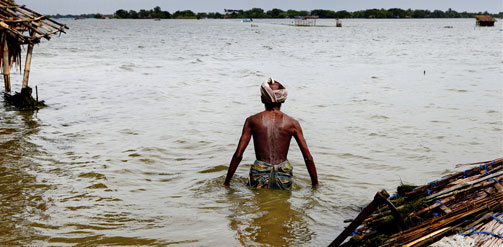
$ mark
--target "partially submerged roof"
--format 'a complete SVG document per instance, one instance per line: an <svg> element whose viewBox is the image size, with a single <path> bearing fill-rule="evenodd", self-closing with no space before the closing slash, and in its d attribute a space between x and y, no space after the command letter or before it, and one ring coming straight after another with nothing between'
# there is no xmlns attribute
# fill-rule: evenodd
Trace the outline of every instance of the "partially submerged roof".
<svg viewBox="0 0 503 247"><path fill-rule="evenodd" d="M306 20L309 19L319 19L319 16L295 16L296 19Z"/></svg>
<svg viewBox="0 0 503 247"><path fill-rule="evenodd" d="M42 38L49 40L51 35L59 33L65 33L65 29L69 29L66 25L60 23L27 8L23 5L19 5L7 0L0 0L0 32L5 32L18 41L18 44L30 44L39 43Z"/></svg>
<svg viewBox="0 0 503 247"><path fill-rule="evenodd" d="M476 15L475 17L478 21L485 22L495 22L495 20L492 16L484 15Z"/></svg>

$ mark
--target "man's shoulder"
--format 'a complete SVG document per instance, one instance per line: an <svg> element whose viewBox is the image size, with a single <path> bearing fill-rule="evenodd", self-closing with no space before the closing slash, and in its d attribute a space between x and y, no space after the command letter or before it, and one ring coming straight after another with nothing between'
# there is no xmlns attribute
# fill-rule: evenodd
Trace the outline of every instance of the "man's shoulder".
<svg viewBox="0 0 503 247"><path fill-rule="evenodd" d="M256 119L261 119L266 113L266 111L263 111L250 116L246 119L249 121L258 120ZM290 122L294 122L297 123L298 121L294 118L283 112L280 113L282 114L284 119Z"/></svg>
<svg viewBox="0 0 503 247"><path fill-rule="evenodd" d="M264 112L260 112L260 113L255 114L248 117L247 117L246 121L248 124L252 124L252 125L261 119L261 117L263 113Z"/></svg>
<svg viewBox="0 0 503 247"><path fill-rule="evenodd" d="M296 122L298 121L294 118L290 116L285 113L283 113L285 119L289 120L288 121Z"/></svg>
<svg viewBox="0 0 503 247"><path fill-rule="evenodd" d="M261 112L257 113L248 117L247 120L253 120L259 118L260 118L260 116L264 114L264 112Z"/></svg>

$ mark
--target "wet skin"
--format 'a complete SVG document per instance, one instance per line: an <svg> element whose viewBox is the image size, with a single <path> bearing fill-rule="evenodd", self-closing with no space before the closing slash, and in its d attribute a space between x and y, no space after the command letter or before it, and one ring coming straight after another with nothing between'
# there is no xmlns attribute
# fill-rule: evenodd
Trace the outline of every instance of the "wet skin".
<svg viewBox="0 0 503 247"><path fill-rule="evenodd" d="M243 154L252 136L253 137L256 159L262 161L275 165L287 160L287 156L291 140L293 136L298 144L304 158L305 163L310 176L313 186L317 186L318 182L316 169L313 158L310 153L306 142L303 135L301 127L298 121L280 111L281 104L275 104L266 104L266 110L262 112L247 118L243 128L243 132L239 141L237 149L232 158L224 185L229 186L230 181L243 157Z"/></svg>

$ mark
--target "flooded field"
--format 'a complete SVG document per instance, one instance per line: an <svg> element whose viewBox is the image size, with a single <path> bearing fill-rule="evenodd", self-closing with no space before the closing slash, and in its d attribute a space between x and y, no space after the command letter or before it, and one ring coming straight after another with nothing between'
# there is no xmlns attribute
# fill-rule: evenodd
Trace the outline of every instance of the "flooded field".
<svg viewBox="0 0 503 247"><path fill-rule="evenodd" d="M95 245L190 246L327 246L344 228L343 220L353 217L382 188L392 192L399 183L424 184L454 169L455 164L493 159L502 156L503 146L503 43L503 29L501 20L492 28L477 28L473 19L443 19L439 20L343 20L343 28L335 28L335 20L320 20L321 27L305 28L289 26L289 20L256 20L255 27L237 20L141 20L68 20L69 33L35 46L30 85L38 85L39 95L50 106L35 113L20 112L0 102L0 241L3 245L26 246L91 246ZM238 141L245 118L264 109L260 99L259 85L270 75L289 89L289 98L281 110L300 121L318 169L320 187L313 190L298 147L292 142L289 159L293 165L298 189L292 192L248 189L245 185L249 167L254 161L253 147L249 146L229 188L223 187L227 167ZM13 70L13 89L19 91L21 75Z"/></svg>

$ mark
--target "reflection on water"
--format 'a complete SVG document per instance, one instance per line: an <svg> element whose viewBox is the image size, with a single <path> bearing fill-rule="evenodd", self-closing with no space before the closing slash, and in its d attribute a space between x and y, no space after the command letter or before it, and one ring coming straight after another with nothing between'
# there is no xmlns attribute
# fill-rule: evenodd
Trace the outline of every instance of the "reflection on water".
<svg viewBox="0 0 503 247"><path fill-rule="evenodd" d="M228 200L232 203L229 216L231 229L236 230L236 237L243 246L253 246L257 245L274 246L298 246L310 241L314 233L309 230L309 226L301 209L294 209L289 201L291 197L291 192L287 191L271 190L253 190L245 195L237 191L231 191L228 195Z"/></svg>
<svg viewBox="0 0 503 247"><path fill-rule="evenodd" d="M40 126L34 112L19 112L14 110L0 113L0 243L10 245L19 245L28 244L37 239L44 239L36 233L35 227L38 225L26 218L36 218L42 220L47 219L46 208L51 202L45 200L44 193L51 188L46 182L38 180L36 174L39 170L38 164L32 161L32 157L40 153L38 147L29 141L31 135L38 133Z"/></svg>

